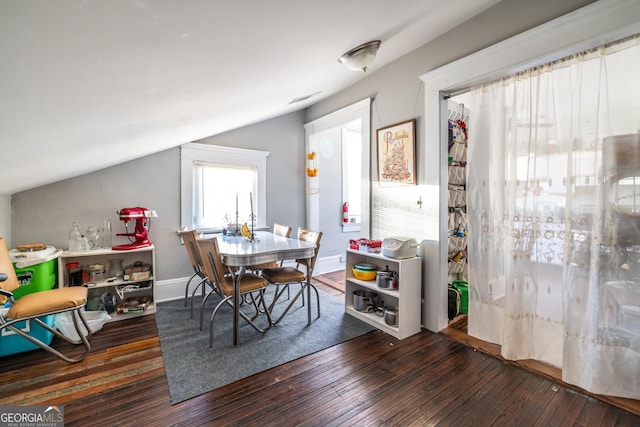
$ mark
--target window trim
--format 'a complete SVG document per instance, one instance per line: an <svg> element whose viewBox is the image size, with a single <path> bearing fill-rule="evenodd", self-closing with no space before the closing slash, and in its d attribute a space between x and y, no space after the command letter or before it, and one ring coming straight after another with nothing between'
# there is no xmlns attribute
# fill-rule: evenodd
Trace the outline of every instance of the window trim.
<svg viewBox="0 0 640 427"><path fill-rule="evenodd" d="M204 162L244 166L253 166L257 168L258 181L257 198L254 194L254 200L257 205L258 215L256 227L266 227L266 221L267 158L270 153L266 151L239 148L197 143L188 143L181 146L181 225L190 229L194 227L193 214L193 171L195 162ZM197 230L200 231L222 231L217 229Z"/></svg>

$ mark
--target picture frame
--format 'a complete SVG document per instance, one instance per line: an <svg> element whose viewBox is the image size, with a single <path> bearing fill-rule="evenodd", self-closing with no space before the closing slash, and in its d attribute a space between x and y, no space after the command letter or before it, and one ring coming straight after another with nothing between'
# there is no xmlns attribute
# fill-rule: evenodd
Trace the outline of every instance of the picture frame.
<svg viewBox="0 0 640 427"><path fill-rule="evenodd" d="M415 118L377 129L377 151L378 181L382 184L417 184L416 169L416 149L415 128L416 122Z"/></svg>

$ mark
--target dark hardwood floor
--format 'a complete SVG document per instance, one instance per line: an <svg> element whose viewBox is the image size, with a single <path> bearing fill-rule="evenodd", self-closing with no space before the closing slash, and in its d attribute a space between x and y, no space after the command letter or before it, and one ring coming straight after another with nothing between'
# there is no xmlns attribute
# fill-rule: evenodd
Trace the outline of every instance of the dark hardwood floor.
<svg viewBox="0 0 640 427"><path fill-rule="evenodd" d="M278 426L308 425L313 426L363 425L388 426L460 425L593 426L639 426L640 417L624 410L498 359L443 335L424 331L400 342L378 330L336 346L293 361L173 406L171 405L154 315L108 324L92 338L93 351L84 362L69 365L40 350L0 359L0 405L64 405L65 426L205 426L209 425ZM56 348L67 349L72 346L56 342ZM215 369L215 366L194 366L193 369ZM327 289L339 298L339 291Z"/></svg>

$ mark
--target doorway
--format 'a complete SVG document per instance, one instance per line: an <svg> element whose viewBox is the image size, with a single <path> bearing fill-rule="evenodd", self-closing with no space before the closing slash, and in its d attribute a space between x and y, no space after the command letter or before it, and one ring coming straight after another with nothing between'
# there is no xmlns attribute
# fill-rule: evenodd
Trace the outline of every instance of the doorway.
<svg viewBox="0 0 640 427"><path fill-rule="evenodd" d="M305 124L306 138L306 227L323 231L323 241L315 272L317 274L344 269L344 252L349 246L349 240L369 236L370 230L370 111L371 100L367 98L316 120ZM345 216L345 202L348 210Z"/></svg>
<svg viewBox="0 0 640 427"><path fill-rule="evenodd" d="M624 0L596 2L577 11L539 26L420 76L424 84L424 130L425 140L435 148L425 150L425 169L437 172L426 176L426 184L446 188L448 180L447 155L443 151L447 144L447 109L445 99L452 94L459 93L473 86L505 77L526 69L562 58L570 52L583 51L640 32L640 26L630 8L640 7ZM436 332L447 327L447 291L442 285L447 280L447 245L438 243L447 241L448 235L447 221L448 191L439 191L439 238L431 246L429 256L435 259L425 271L423 315L423 327Z"/></svg>

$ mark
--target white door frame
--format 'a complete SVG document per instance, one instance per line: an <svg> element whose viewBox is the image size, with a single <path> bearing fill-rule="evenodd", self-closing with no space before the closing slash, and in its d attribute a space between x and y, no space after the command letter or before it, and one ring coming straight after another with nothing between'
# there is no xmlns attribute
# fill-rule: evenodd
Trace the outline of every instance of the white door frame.
<svg viewBox="0 0 640 427"><path fill-rule="evenodd" d="M371 142L370 133L371 98L366 98L346 107L305 124L305 153L314 150L314 136L322 132L342 125L357 119L361 119L362 155L362 168L361 173L363 182L369 182L369 187L362 191L362 208L361 229L363 236L368 237L370 228L370 152ZM312 194L306 193L306 228L319 230L319 194Z"/></svg>
<svg viewBox="0 0 640 427"><path fill-rule="evenodd" d="M448 196L446 191L448 179L447 160L447 108L444 100L446 95L480 84L489 82L550 61L632 35L640 32L640 0L601 0L449 64L420 76L424 83L424 102L425 168L441 172L436 176L426 178L437 181L425 183L440 186L439 210L440 214L439 245L431 245L435 250L428 254L437 260L428 264L439 267L426 269L424 290L425 300L423 308L423 327L433 331L439 331L445 328L448 322L447 311L447 215Z"/></svg>

